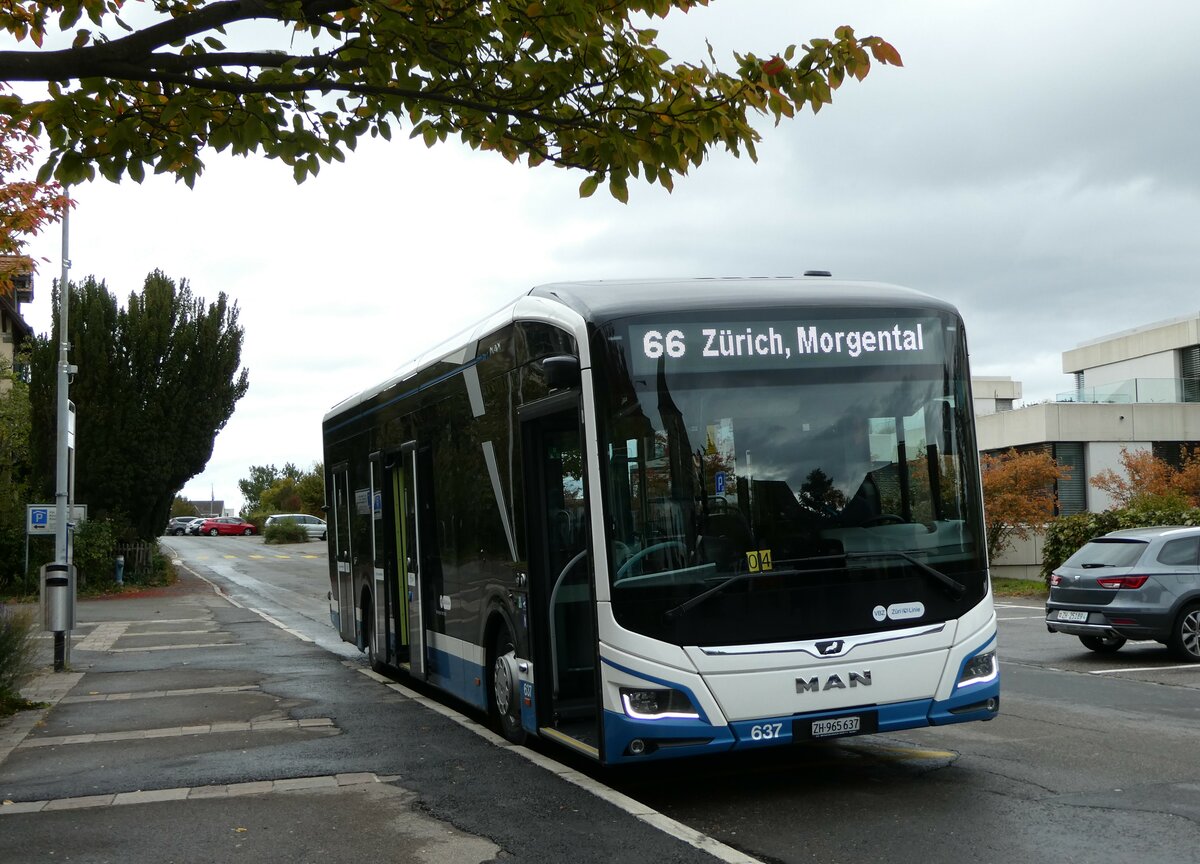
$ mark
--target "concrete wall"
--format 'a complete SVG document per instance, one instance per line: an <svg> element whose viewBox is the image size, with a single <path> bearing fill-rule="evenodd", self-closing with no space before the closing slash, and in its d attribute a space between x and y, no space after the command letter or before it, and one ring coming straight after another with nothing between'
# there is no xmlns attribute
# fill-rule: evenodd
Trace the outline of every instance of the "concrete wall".
<svg viewBox="0 0 1200 864"><path fill-rule="evenodd" d="M989 563L992 578L1011 578L1040 580L1044 543L1044 531L1034 529L1027 540L1015 540L1008 550Z"/></svg>
<svg viewBox="0 0 1200 864"><path fill-rule="evenodd" d="M1020 399L1022 395L1022 382L1013 380L1007 376L984 376L971 378L974 414L980 415L997 413L997 400L1003 400L1010 401Z"/></svg>
<svg viewBox="0 0 1200 864"><path fill-rule="evenodd" d="M1140 442L1163 441L1200 441L1200 403L1091 404L1081 403L1044 403L977 418L979 448L985 451L1048 442L1118 442L1127 446Z"/></svg>
<svg viewBox="0 0 1200 864"><path fill-rule="evenodd" d="M1089 481L1087 489L1086 507L1091 512L1100 512L1110 508L1117 503L1108 493L1092 486L1089 480L1109 468L1120 476L1126 476L1121 461L1122 449L1131 453L1153 449L1150 442L1131 442L1127 443L1107 442L1091 442L1085 448L1085 464L1087 468Z"/></svg>
<svg viewBox="0 0 1200 864"><path fill-rule="evenodd" d="M1168 321L1149 325L1084 344L1063 353L1063 371L1068 374L1090 370L1144 357L1154 356L1200 343L1200 316L1191 315ZM1125 377L1155 377L1138 375ZM1101 383L1109 383L1115 379L1110 379ZM1157 377L1174 377L1168 374Z"/></svg>
<svg viewBox="0 0 1200 864"><path fill-rule="evenodd" d="M1084 370L1084 387L1088 388L1140 378L1153 379L1172 379L1181 377L1180 358L1178 349L1134 358Z"/></svg>

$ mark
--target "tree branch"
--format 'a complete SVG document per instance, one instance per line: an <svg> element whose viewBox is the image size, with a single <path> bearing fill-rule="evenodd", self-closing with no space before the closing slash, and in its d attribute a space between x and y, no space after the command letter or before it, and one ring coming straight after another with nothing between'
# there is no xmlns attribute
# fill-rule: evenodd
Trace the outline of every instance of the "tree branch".
<svg viewBox="0 0 1200 864"><path fill-rule="evenodd" d="M104 65L114 62L130 62L151 57L155 51L177 42L215 30L236 22L263 19L285 22L290 20L281 14L278 4L265 0L220 0L195 11L145 28L113 41L54 51L0 51L0 81L61 81L105 75ZM319 15L354 7L352 0L310 0L302 5L305 15Z"/></svg>

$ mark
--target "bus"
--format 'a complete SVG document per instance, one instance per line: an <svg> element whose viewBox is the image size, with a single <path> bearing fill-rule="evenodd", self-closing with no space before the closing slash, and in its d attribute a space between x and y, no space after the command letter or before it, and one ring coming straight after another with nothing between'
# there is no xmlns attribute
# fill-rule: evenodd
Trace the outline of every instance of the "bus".
<svg viewBox="0 0 1200 864"><path fill-rule="evenodd" d="M494 727L513 743L538 735L608 765L731 751L993 718L999 710L999 675L965 332L955 307L911 289L813 276L792 278L602 281L543 285L330 410L323 419L332 623L377 668L422 681L489 715Z"/></svg>

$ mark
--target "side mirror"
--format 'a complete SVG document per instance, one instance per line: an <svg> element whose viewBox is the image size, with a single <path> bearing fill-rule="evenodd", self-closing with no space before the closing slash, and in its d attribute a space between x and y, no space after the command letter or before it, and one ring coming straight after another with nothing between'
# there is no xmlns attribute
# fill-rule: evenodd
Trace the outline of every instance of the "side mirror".
<svg viewBox="0 0 1200 864"><path fill-rule="evenodd" d="M569 389L579 386L581 379L579 359L572 355L557 355L544 358L541 362L550 390Z"/></svg>

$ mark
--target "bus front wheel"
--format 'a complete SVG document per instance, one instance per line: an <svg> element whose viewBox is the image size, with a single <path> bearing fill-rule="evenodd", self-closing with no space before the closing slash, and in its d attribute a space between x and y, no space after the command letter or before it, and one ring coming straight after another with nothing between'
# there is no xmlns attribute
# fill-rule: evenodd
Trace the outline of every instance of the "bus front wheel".
<svg viewBox="0 0 1200 864"><path fill-rule="evenodd" d="M519 682L517 672L515 646L506 625L502 624L496 634L493 645L492 660L489 678L490 701L493 718L499 732L509 741L518 744L524 743L526 734L521 725L520 710Z"/></svg>

